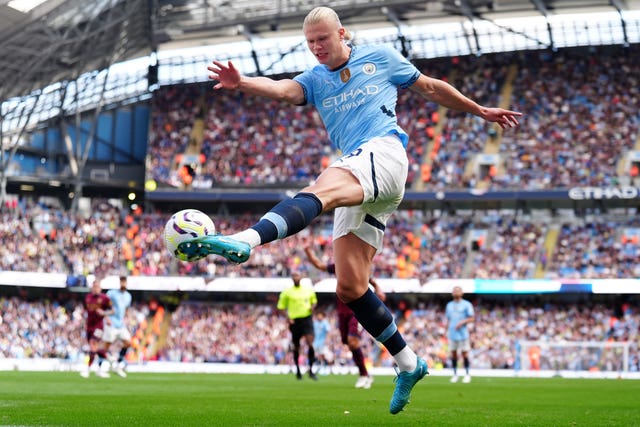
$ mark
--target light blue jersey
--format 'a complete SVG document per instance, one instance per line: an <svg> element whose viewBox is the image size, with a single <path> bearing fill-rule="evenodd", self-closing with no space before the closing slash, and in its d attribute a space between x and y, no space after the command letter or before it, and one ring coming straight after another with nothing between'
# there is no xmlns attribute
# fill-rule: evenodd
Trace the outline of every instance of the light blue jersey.
<svg viewBox="0 0 640 427"><path fill-rule="evenodd" d="M125 319L126 309L131 306L132 298L130 293L126 289L123 293L120 289L110 289L106 295L112 300L112 306L115 311L109 318L111 319L111 326L116 329L124 327L125 323Z"/></svg>
<svg viewBox="0 0 640 427"><path fill-rule="evenodd" d="M316 350L321 349L324 345L327 339L327 335L329 332L329 322L326 318L321 320L313 320L313 331L314 337L313 342L313 346Z"/></svg>
<svg viewBox="0 0 640 427"><path fill-rule="evenodd" d="M416 67L393 48L384 46L366 45L352 47L350 58L345 65L334 71L329 70L326 65L320 64L295 77L294 80L301 84L304 90L306 102L316 107L323 121L333 144L345 154L349 154L370 139L395 133L407 148L408 136L405 131L398 126L395 113L398 88L408 88L418 79L420 74Z"/></svg>
<svg viewBox="0 0 640 427"><path fill-rule="evenodd" d="M314 338L313 347L317 350L322 349L325 345L326 338L329 331L330 327L329 323L326 318L322 320L314 320Z"/></svg>
<svg viewBox="0 0 640 427"><path fill-rule="evenodd" d="M463 299L460 301L450 301L446 306L445 314L448 321L448 337L450 341L460 341L469 339L469 332L466 324L459 329L456 329L456 325L462 320L474 316L474 309L472 305L469 301Z"/></svg>

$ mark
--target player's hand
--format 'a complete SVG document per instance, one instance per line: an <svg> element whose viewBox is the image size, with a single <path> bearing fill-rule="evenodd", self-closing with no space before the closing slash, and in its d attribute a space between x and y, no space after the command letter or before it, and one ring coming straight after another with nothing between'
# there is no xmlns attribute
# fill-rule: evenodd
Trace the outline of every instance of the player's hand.
<svg viewBox="0 0 640 427"><path fill-rule="evenodd" d="M488 121L498 123L502 129L517 127L519 124L517 117L522 116L522 113L514 111L502 109L503 108L487 108L483 110L483 118Z"/></svg>
<svg viewBox="0 0 640 427"><path fill-rule="evenodd" d="M376 296L383 302L385 302L386 298L386 294L385 293L374 278L370 276L369 281L369 283L373 289Z"/></svg>
<svg viewBox="0 0 640 427"><path fill-rule="evenodd" d="M241 78L240 72L236 69L231 61L228 61L227 64L214 60L207 68L211 73L209 79L218 81L218 83L214 85L214 89L235 89L239 87Z"/></svg>

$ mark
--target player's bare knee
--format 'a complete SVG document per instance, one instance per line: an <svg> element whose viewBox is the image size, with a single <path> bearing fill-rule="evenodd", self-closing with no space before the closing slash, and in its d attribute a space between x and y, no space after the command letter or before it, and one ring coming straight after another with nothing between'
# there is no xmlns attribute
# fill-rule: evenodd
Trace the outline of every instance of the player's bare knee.
<svg viewBox="0 0 640 427"><path fill-rule="evenodd" d="M346 271L341 271L341 272L338 278L336 292L338 296L343 302L348 303L358 299L364 295L368 288L368 276L361 274L365 272L363 271L351 269L346 269Z"/></svg>
<svg viewBox="0 0 640 427"><path fill-rule="evenodd" d="M341 286L339 281L336 291L337 296L345 303L349 303L358 299L366 292L366 287L360 287L345 285Z"/></svg>

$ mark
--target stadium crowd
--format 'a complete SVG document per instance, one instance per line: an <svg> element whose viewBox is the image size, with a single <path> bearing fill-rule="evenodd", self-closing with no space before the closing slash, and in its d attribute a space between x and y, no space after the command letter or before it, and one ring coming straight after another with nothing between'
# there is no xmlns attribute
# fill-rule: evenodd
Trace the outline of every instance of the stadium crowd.
<svg viewBox="0 0 640 427"><path fill-rule="evenodd" d="M202 112L198 108L198 102L202 90L197 86L189 85L178 87L166 87L161 90L162 96L153 97L153 113L149 131L148 152L146 168L150 178L155 179L159 182L164 182L176 185L179 181L174 163L174 155L185 151L191 140L191 132L195 120Z"/></svg>
<svg viewBox="0 0 640 427"><path fill-rule="evenodd" d="M0 358L58 358L73 362L82 361L87 348L86 343L84 309L81 298L76 294L68 294L62 299L48 297L37 298L26 295L18 297L0 297ZM128 327L133 330L142 318L146 316L148 311L145 305L137 304L128 313Z"/></svg>
<svg viewBox="0 0 640 427"><path fill-rule="evenodd" d="M482 178L476 168L472 166L477 155L483 152L485 146L495 135L494 128L485 121L475 116L448 110L442 131L439 148L432 153L432 164L428 188L435 190L440 190L460 188L474 188ZM512 59L510 55L494 55L490 56L455 58L451 83L463 93L469 96L483 105L500 105L501 86L505 83L509 64Z"/></svg>
<svg viewBox="0 0 640 427"><path fill-rule="evenodd" d="M437 217L419 210L401 210L390 219L383 249L375 259L373 275L382 278L416 278L422 281L440 278L482 278L499 279L554 278L620 278L640 276L640 220L635 216L614 214L573 217L547 215L539 218L501 211L485 211L475 214L445 215ZM181 275L196 275L208 277L287 277L294 268L318 276L305 262L304 247L311 243L331 258L331 216L322 216L308 229L290 238L256 248L250 260L241 266L226 263L223 259L208 258L193 264L176 261L166 250L161 232L170 214L133 212L102 200L95 200L90 212L72 212L23 200L14 210L3 212L0 228L0 271L22 271L63 273L76 276L118 274L154 276ZM254 223L259 218L253 214L213 216L217 231L229 235Z"/></svg>
<svg viewBox="0 0 640 427"><path fill-rule="evenodd" d="M486 105L507 104L512 109L526 113L518 130L504 134L476 117L449 111L441 118L435 106L408 92L401 90L397 110L398 121L412 137L408 152L410 160L409 187L422 178L430 190L476 188L484 182L489 189L541 190L582 186L609 186L638 177L637 169L617 167L627 152L634 149L639 137L637 116L640 85L632 70L640 67L640 46L614 48L598 47L497 54L417 61L421 69L429 75L450 81L464 93ZM204 122L200 152L205 156L195 179L207 183L204 188L223 185L278 184L304 185L328 165L334 154L317 114L311 108L291 106L244 96L240 93L214 92L208 84L161 88L155 97L147 169L156 181L176 187L181 186L175 156L183 152L193 137L193 120L201 116ZM493 155L483 169L477 157L483 154ZM429 174L422 174L423 166L428 166Z"/></svg>
<svg viewBox="0 0 640 427"><path fill-rule="evenodd" d="M528 368L528 355L519 353L519 341L526 340L562 343L577 341L630 341L630 363L631 371L640 371L639 344L640 311L630 305L624 305L621 312L601 304L546 303L536 304L526 302L505 304L498 301L476 302L476 314L472 329L472 344L471 359L474 368L512 369L521 367ZM208 303L187 301L179 305L173 314L166 338L166 344L152 359L164 361L243 363L292 365L291 355L288 349L290 339L286 318L270 303ZM83 308L80 299L67 298L63 301L45 299L31 300L24 297L0 298L0 358L38 358L55 357L75 361L81 360L85 350ZM398 300L394 306L399 325L418 353L426 355L432 369L441 369L449 366L444 304ZM620 370L620 358L612 358L605 352L588 354L586 359L577 362L572 351L559 354L543 351L538 369L581 369ZM325 302L321 306L326 313L331 326L326 343L326 358L335 366L351 366L352 360L348 349L341 343L337 325L337 316L334 304ZM371 339L365 339L366 353L372 355L371 363L376 366L391 366L393 361L383 349L377 348ZM138 300L128 314L128 327L135 332L142 319L149 315L149 307Z"/></svg>
<svg viewBox="0 0 640 427"><path fill-rule="evenodd" d="M590 48L587 55L582 51L563 51L559 56L544 52L528 55L526 66L520 70L514 83L512 101L513 108L528 112L530 116L517 132L504 136L500 150L505 155L505 172L494 180L491 188L515 188L531 190L580 186L612 186L621 182L617 167L624 153L634 149L639 137L637 114L640 94L637 78L630 70L640 67L639 46L632 46L627 50L608 47Z"/></svg>
<svg viewBox="0 0 640 427"><path fill-rule="evenodd" d="M602 220L577 226L573 224L562 224L558 240L546 270L548 277L556 277L577 278L581 277L598 278L619 278L640 277L640 249L637 232L640 228L640 219L632 218L621 222Z"/></svg>

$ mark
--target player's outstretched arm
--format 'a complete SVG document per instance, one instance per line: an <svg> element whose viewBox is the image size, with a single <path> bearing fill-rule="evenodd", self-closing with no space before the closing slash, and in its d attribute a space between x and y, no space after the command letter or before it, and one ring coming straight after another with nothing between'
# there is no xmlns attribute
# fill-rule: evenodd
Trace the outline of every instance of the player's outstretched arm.
<svg viewBox="0 0 640 427"><path fill-rule="evenodd" d="M242 75L235 67L231 61L225 63L215 60L206 68L210 71L209 79L217 81L213 88L217 90L222 89L236 89L249 94L254 95L263 96L268 98L293 104L300 105L305 102L304 92L302 86L292 79L286 79L276 80L265 77L251 77Z"/></svg>
<svg viewBox="0 0 640 427"><path fill-rule="evenodd" d="M320 260L313 251L312 247L307 245L304 249L308 259L315 268L322 271L327 271L328 267L328 265Z"/></svg>
<svg viewBox="0 0 640 427"><path fill-rule="evenodd" d="M522 113L500 108L490 108L482 106L460 93L456 88L444 81L426 76L421 74L417 81L409 88L429 100L451 109L476 115L490 122L498 123L504 129L519 126L518 117L522 116Z"/></svg>

